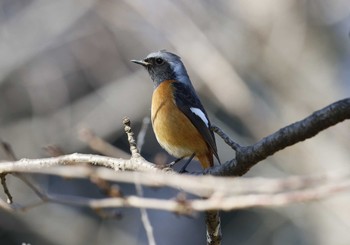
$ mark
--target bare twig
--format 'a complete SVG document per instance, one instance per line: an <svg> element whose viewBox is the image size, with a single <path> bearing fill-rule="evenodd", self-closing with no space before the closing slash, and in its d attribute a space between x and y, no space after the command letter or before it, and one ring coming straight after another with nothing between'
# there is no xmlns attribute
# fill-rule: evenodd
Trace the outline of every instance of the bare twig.
<svg viewBox="0 0 350 245"><path fill-rule="evenodd" d="M148 117L146 117L143 119L142 126L139 133L137 137L137 148L138 148L140 153L141 153L143 144L144 144L145 140L146 133L149 125L150 123L150 118Z"/></svg>
<svg viewBox="0 0 350 245"><path fill-rule="evenodd" d="M130 154L120 149L115 147L99 137L90 129L84 127L79 130L79 136L81 140L89 145L89 147L97 152L107 156L119 158L130 158Z"/></svg>
<svg viewBox="0 0 350 245"><path fill-rule="evenodd" d="M22 174L18 173L13 173L13 175L25 183L40 199L44 201L46 200L46 194L37 186L30 181L27 177Z"/></svg>
<svg viewBox="0 0 350 245"><path fill-rule="evenodd" d="M147 212L145 208L140 208L141 215L141 219L143 223L146 233L148 240L148 244L151 245L156 245L155 239L153 233L153 228L150 222ZM139 181L139 176L137 175L135 175L135 185L138 196L142 197L143 196L143 192L142 187Z"/></svg>
<svg viewBox="0 0 350 245"><path fill-rule="evenodd" d="M8 143L1 140L0 143L0 148L4 155L4 159L8 159L13 161L16 160L16 157L12 148ZM7 197L7 203L11 203L10 204L13 202L13 198L9 190L6 180L6 175L9 173L3 173L1 174L0 175L0 182L3 188L4 192Z"/></svg>
<svg viewBox="0 0 350 245"><path fill-rule="evenodd" d="M5 202L1 199L0 200L0 208L1 208L8 211L13 211L13 209L9 204Z"/></svg>
<svg viewBox="0 0 350 245"><path fill-rule="evenodd" d="M124 130L128 137L128 141L130 146L130 150L132 157L133 158L137 158L141 157L139 151L137 147L136 140L135 140L133 131L132 131L130 119L127 117L123 118Z"/></svg>
<svg viewBox="0 0 350 245"><path fill-rule="evenodd" d="M225 143L231 147L235 151L241 148L241 146L237 143L232 140L226 133L224 133L222 129L221 129L217 126L213 124L211 126L211 130L217 134L223 139Z"/></svg>
<svg viewBox="0 0 350 245"><path fill-rule="evenodd" d="M63 176L72 177L88 178L90 176L97 176L102 179L110 181L118 181L128 183L135 183L135 174L137 174L138 182L143 185L158 186L167 186L176 187L189 192L199 194L209 198L204 200L191 200L183 201L173 200L170 202L163 200L152 199L136 197L136 199L132 196L126 197L115 195L115 199L105 199L99 200L79 198L74 199L70 198L48 196L39 189L35 189L37 195L41 198L41 202L21 208L26 209L37 206L49 201L74 205L84 205L92 208L119 207L151 208L155 209L172 211L179 213L189 214L194 211L217 210L215 209L227 210L257 206L269 206L284 205L293 202L316 200L340 192L350 189L349 170L321 174L308 176L291 177L282 179L275 179L253 178L249 179L202 176L190 176L175 174L167 174L158 169L156 173L148 172L143 173L125 172L117 172L104 168L93 168L74 166L73 167L26 169L22 169L30 172L52 174Z"/></svg>
<svg viewBox="0 0 350 245"><path fill-rule="evenodd" d="M0 148L1 148L3 153L5 154L3 158L1 159L12 160L12 161L16 160L16 157L12 148L10 144L1 140L0 141Z"/></svg>
<svg viewBox="0 0 350 245"><path fill-rule="evenodd" d="M48 156L55 157L63 155L65 155L65 154L62 148L56 145L48 145L44 147L43 148L48 155Z"/></svg>
<svg viewBox="0 0 350 245"><path fill-rule="evenodd" d="M11 203L13 202L13 198L8 188L6 180L6 175L7 175L6 173L2 173L1 175L0 173L0 178L1 184L3 188L5 195L6 193L7 199L7 203Z"/></svg>
<svg viewBox="0 0 350 245"><path fill-rule="evenodd" d="M276 194L262 194L234 195L226 196L219 192L207 199L199 199L178 201L177 199L165 200L154 198L149 198L134 196L119 197L99 199L94 199L81 197L63 196L49 196L37 203L23 207L16 205L10 205L1 201L0 206L8 210L26 210L48 202L64 204L74 206L86 206L95 209L123 207L144 208L162 210L188 215L196 211L203 211L220 209L226 211L236 209L263 206L279 206L289 204L295 202L301 202L318 200L350 189L350 180L333 183L328 183L324 185L306 189L280 193Z"/></svg>
<svg viewBox="0 0 350 245"><path fill-rule="evenodd" d="M40 202L24 207L9 205L1 201L0 206L6 209L19 210L37 206L47 202L63 203L61 204L87 206L93 208L120 207L149 208L171 211L182 214L189 214L194 211L228 210L258 206L272 206L283 205L293 202L308 201L320 199L335 193L350 189L349 172L332 175L325 174L308 178L303 177L279 181L274 183L265 180L259 184L272 185L272 189L253 184L237 185L238 180L234 179L207 177L213 180L202 180L206 177L181 176L174 174L163 174L164 170L157 169L154 164L148 162L140 156L130 125L130 120L125 118L124 123L130 146L132 158L128 160L92 155L74 154L42 159L25 159L0 163L0 174L12 172L37 172L61 175L65 170L57 168L53 169L47 168L70 164L85 163L111 168L120 171L128 170L153 173L158 173L149 179L139 177L140 185L153 182L161 180L154 177L159 175L163 178L160 182L166 185L185 190L209 198L205 199L186 200L181 202L177 200L163 200L133 196L108 198L99 200L58 196L49 196L37 189L33 188L41 198ZM214 167L203 171L204 174L208 174L228 176L239 176L245 173L258 162L286 147L311 137L323 130L350 117L350 99L344 99L314 113L303 120L290 125L265 138L253 145L243 147L229 139L222 131L213 128L236 152L236 158L220 166ZM78 175L84 177L99 173L98 177L112 180L117 178L121 181L135 182L135 179L122 178L114 172L112 174L91 168L81 173L70 173L71 176ZM219 238L218 225L210 222L214 235ZM258 192L264 189L267 192ZM250 192L241 191L249 189ZM186 178L180 180L175 178Z"/></svg>
<svg viewBox="0 0 350 245"><path fill-rule="evenodd" d="M11 172L7 172L11 174L15 177L19 179L27 185L41 200L45 200L45 194L29 180L27 176L26 176L21 173ZM8 160L16 161L16 156L10 144L7 143L2 141L0 145L2 150L5 154L5 159L10 159ZM0 174L1 179L1 183L4 189L5 194L6 194L8 199L7 202L11 204L12 202L13 204L13 199L6 182L5 177L7 173L4 173ZM57 154L56 153L58 152L63 153L58 147L54 146L47 146L49 152Z"/></svg>
<svg viewBox="0 0 350 245"><path fill-rule="evenodd" d="M211 210L213 211L206 211L205 214L206 227L207 244L210 245L217 245L221 244L222 237L221 228L221 224L220 215L219 211L215 210Z"/></svg>
<svg viewBox="0 0 350 245"><path fill-rule="evenodd" d="M6 166L12 164L15 166L11 170L16 172L46 174L60 176L66 178L99 178L103 180L124 183L134 183L134 175L138 174L140 184L153 187L159 187L166 186L182 190L186 192L198 195L202 197L209 197L218 192L227 195L233 195L256 194L261 193L276 194L281 192L298 190L321 186L328 183L337 183L345 181L350 178L350 171L346 169L339 171L331 171L326 173L303 176L293 176L281 179L273 179L254 177L256 178L232 178L224 177L202 176L181 175L173 172L168 173L156 168L149 169L149 171L141 172L120 171L116 172L114 170L106 168L93 168L85 166L66 166L47 168L40 168L33 164L28 163L31 167L24 168L20 165L20 161L15 162L5 162ZM9 168L0 164L0 172Z"/></svg>
<svg viewBox="0 0 350 245"><path fill-rule="evenodd" d="M98 155L84 154L75 153L56 157L49 158L33 159L22 159L18 161L12 162L2 162L0 165L0 173L11 172L15 171L20 172L24 172L29 170L35 170L52 167L66 165L70 165L82 163L89 163L92 165L101 166L113 169L117 171L142 171L140 172L149 171L161 171L153 164L147 161L141 157L137 158L126 159L114 158L103 156Z"/></svg>

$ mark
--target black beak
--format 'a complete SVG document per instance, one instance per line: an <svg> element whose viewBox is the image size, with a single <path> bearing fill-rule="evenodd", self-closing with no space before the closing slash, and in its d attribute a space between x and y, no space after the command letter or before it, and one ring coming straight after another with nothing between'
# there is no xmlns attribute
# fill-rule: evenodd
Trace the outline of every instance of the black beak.
<svg viewBox="0 0 350 245"><path fill-rule="evenodd" d="M131 60L131 62L141 65L145 67L146 67L150 65L151 64L143 60Z"/></svg>

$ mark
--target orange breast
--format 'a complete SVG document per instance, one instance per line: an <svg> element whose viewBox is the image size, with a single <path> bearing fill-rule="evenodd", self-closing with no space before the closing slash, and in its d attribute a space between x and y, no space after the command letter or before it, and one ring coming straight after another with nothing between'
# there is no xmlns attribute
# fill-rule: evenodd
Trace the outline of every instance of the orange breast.
<svg viewBox="0 0 350 245"><path fill-rule="evenodd" d="M206 156L211 155L212 159L212 154L203 138L195 127L187 117L177 108L173 95L173 89L172 83L175 81L169 80L161 83L154 91L152 99L152 105L151 114L153 128L157 139L161 146L170 154L176 157L186 157L196 153L196 157L200 158L205 155ZM208 163L204 165L210 165L213 163Z"/></svg>

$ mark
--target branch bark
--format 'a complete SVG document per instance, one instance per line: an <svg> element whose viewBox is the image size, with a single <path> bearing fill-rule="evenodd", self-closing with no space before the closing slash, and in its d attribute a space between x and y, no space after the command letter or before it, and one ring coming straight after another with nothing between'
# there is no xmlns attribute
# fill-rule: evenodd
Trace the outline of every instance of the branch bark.
<svg viewBox="0 0 350 245"><path fill-rule="evenodd" d="M5 202L0 199L0 207L11 211L26 210L48 202L68 205L89 207L93 209L124 207L154 209L168 211L180 214L191 215L195 212L218 210L229 210L256 207L279 206L297 202L301 202L318 200L350 189L350 185L349 174L345 179L340 172L338 174L320 184L315 183L313 177L307 177L294 179L294 181L308 182L303 189L284 190L277 193L270 193L266 187L266 192L255 190L251 188L252 184L247 179L242 186L251 190L252 193L235 194L231 192L229 186L224 190L220 190L215 192L206 199L201 198L188 200L182 196L180 198L168 199L150 198L132 195L128 196L118 196L109 198L97 199L73 196L55 195L49 195L37 189L40 194L40 202L24 206L17 204L12 205ZM283 178L279 180L273 180L282 190L286 182ZM143 176L138 174L129 179L130 183L134 182L137 176L137 181L141 180ZM217 230L217 226L213 225L212 229L207 229L213 231ZM185 180L190 176L182 176ZM229 181L229 179L220 179L223 181ZM205 176L195 178L205 178ZM150 173L144 173L145 176ZM215 237L219 237L218 233ZM251 181L254 183L255 179Z"/></svg>
<svg viewBox="0 0 350 245"><path fill-rule="evenodd" d="M231 140L222 132L219 134L232 148L236 150L236 158L226 162L225 164L207 169L203 171L203 174L208 174L218 176L242 176L252 167L259 162L279 151L287 147L312 137L316 135L320 132L330 127L347 119L350 119L350 97L336 102L322 109L315 112L309 116L302 120L289 125L266 137L254 144L249 146L241 146ZM214 126L214 131L218 132L215 128Z"/></svg>
<svg viewBox="0 0 350 245"><path fill-rule="evenodd" d="M207 211L207 226L208 244L220 244L221 239L220 224L216 210L227 210L257 206L282 205L286 203L318 199L340 191L350 189L350 180L341 178L337 182L316 186L303 190L296 190L286 191L288 185L282 184L284 192L255 194L260 185L254 185L257 189L253 189L254 194L243 195L231 194L236 185L229 182L233 179L226 179L222 182L222 186L229 187L231 195L221 189L217 178L210 188L204 184L210 181L202 182L199 187L192 183L190 187L187 181L174 182L175 174L170 174L162 181L166 185L183 188L188 191L209 198L197 200L161 200L131 196L125 197L118 197L95 200L91 199L47 196L38 189L34 188L36 194L41 198L41 202L32 205L32 207L48 202L87 206L93 208L118 207L152 208L162 210L166 210L184 214L189 214L194 211ZM222 165L203 170L202 174L220 176L240 176L246 173L251 167L280 150L314 136L329 127L350 118L350 99L348 98L332 104L316 112L304 119L283 128L271 135L264 138L255 144L248 146L242 146L233 141L218 128L214 126L213 130L229 145L236 151L236 157ZM80 154L73 154L41 159L22 159L18 161L9 161L0 163L0 176L13 172L37 172L60 175L61 170L47 168L65 165L73 165L81 163L88 163L109 168L118 171L133 171L153 173L165 173L168 169L160 169L153 164L142 158L139 152L130 127L130 121L124 120L125 129L130 143L131 159L112 158L103 156ZM17 208L0 200L0 207L9 210L17 210ZM98 171L90 169L79 177L94 177ZM204 177L181 176L181 178L196 178L195 182ZM104 175L98 175L99 178L107 177ZM139 183L146 183L143 179ZM155 179L149 181L154 184Z"/></svg>
<svg viewBox="0 0 350 245"><path fill-rule="evenodd" d="M92 165L101 166L113 169L116 171L135 171L146 172L151 171L153 172L162 171L153 164L147 161L141 157L133 157L129 159L113 158L99 155L87 154L74 153L72 154L55 157L36 159L28 159L24 158L13 162L9 161L0 163L0 173L17 172L22 172L45 168L50 167L55 167L65 165L73 165L83 163L88 163Z"/></svg>

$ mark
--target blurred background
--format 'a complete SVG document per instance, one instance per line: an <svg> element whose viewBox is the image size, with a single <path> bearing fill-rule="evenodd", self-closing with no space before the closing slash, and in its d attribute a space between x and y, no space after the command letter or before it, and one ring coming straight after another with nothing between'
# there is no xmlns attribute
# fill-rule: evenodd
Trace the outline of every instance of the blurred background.
<svg viewBox="0 0 350 245"><path fill-rule="evenodd" d="M0 138L11 144L18 158L47 157L43 147L52 144L58 145L66 153L78 152L93 153L79 138L79 130L84 127L90 128L99 136L123 150L128 151L127 139L122 130L122 117L130 116L136 134L140 128L143 118L149 116L153 86L145 70L128 60L144 58L150 52L166 49L180 55L211 120L241 144L251 144L284 126L308 116L311 112L350 95L350 2L346 0L312 0L208 1L74 0L0 0ZM293 204L284 207L240 210L222 213L223 244L308 244L333 245L350 244L350 192L317 202ZM118 218L103 219L94 211L55 204L47 204L21 213L11 214L0 209L0 244L98 244L148 244L138 209L116 209ZM245 177L259 176L278 178L293 175L320 173L336 169L350 168L350 141L349 122L344 122L319 134L313 138L282 151L255 166ZM149 216L157 244L205 244L205 228L203 214L190 218L170 213L151 210ZM54 177L32 176L47 193L97 197L104 197L96 186L87 181L66 180ZM158 146L150 126L147 132L142 153L147 160L155 162L169 162L173 160ZM37 200L33 192L17 179L8 176L9 186L16 202L24 205ZM173 198L178 193L174 190L165 189L143 189L146 196ZM234 153L217 137L219 154L223 162L234 157ZM125 194L136 193L133 185L120 185ZM199 169L198 164L191 164L192 169Z"/></svg>

